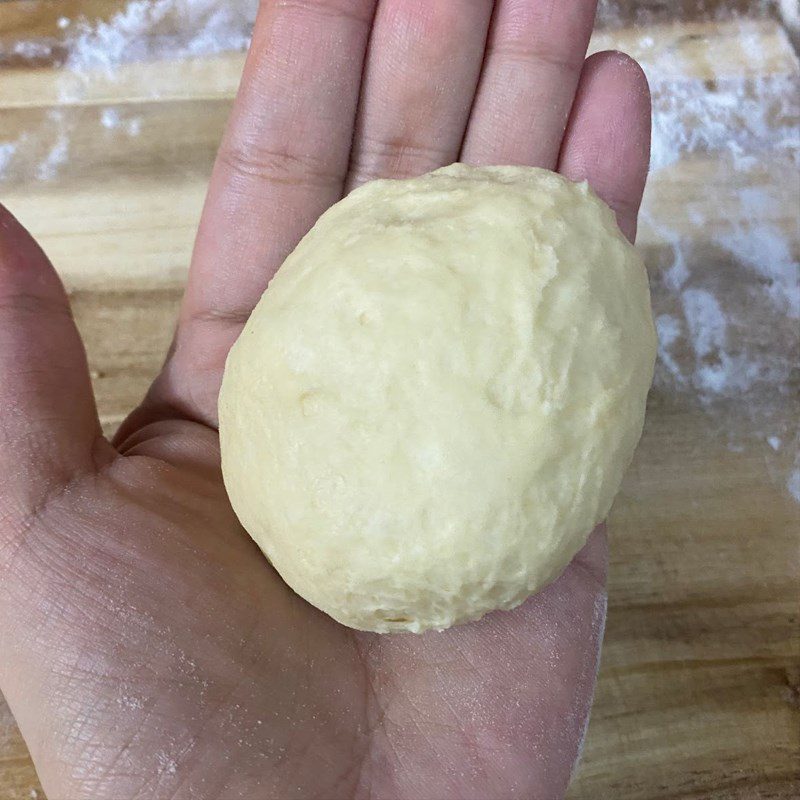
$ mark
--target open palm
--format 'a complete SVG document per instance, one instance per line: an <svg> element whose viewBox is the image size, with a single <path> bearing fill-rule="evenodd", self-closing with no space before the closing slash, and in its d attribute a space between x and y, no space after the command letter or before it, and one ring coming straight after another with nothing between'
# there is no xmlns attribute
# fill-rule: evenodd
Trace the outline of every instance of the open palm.
<svg viewBox="0 0 800 800"><path fill-rule="evenodd" d="M61 285L42 252L8 212L0 211L0 685L16 715L51 800L156 798L214 800L245 798L557 798L564 794L588 715L604 618L605 538L599 531L560 580L518 609L437 635L380 637L346 630L305 603L285 586L238 524L221 483L215 406L226 354L273 273L318 216L353 187L375 177L409 177L452 162L530 164L559 170L572 179L587 179L615 210L622 228L632 239L649 159L649 98L645 78L632 60L611 52L584 60L595 13L594 0L263 0L237 104L216 164L173 347L162 373L112 444L102 438L81 343Z"/></svg>

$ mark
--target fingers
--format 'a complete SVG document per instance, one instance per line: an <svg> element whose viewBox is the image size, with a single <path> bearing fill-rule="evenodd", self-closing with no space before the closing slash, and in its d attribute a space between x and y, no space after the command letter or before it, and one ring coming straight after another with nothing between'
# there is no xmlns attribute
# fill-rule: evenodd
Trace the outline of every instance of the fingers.
<svg viewBox="0 0 800 800"><path fill-rule="evenodd" d="M177 386L186 387L192 376L210 374L212 382L219 377L229 348L274 272L323 211L341 197L348 162L365 52L376 0L263 0L237 101L212 177L180 321L172 367L178 371ZM176 399L204 418L214 417L216 387Z"/></svg>
<svg viewBox="0 0 800 800"><path fill-rule="evenodd" d="M376 16L368 56L347 190L371 179L382 177L408 177L424 173L457 160L481 68L486 37L493 4L491 0L382 0Z"/></svg>
<svg viewBox="0 0 800 800"><path fill-rule="evenodd" d="M7 210L0 206L0 498L28 504L35 503L55 486L65 486L75 474L95 468L96 446L102 440L83 345L71 316L68 302L61 283L45 255L26 231Z"/></svg>
<svg viewBox="0 0 800 800"><path fill-rule="evenodd" d="M462 151L462 161L475 164L516 164L555 169L565 127L569 116L594 21L597 0L498 0L490 33L485 63Z"/></svg>
<svg viewBox="0 0 800 800"><path fill-rule="evenodd" d="M631 241L635 240L637 219L649 167L651 124L651 102L647 79L637 62L622 53L606 52L596 54L586 61L560 157L559 171L571 180L587 180L600 197L615 211L621 230Z"/></svg>

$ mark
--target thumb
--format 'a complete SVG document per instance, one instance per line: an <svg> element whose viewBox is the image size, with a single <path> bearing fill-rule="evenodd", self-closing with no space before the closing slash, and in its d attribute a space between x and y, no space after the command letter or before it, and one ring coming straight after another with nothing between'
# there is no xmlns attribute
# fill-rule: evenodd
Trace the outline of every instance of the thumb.
<svg viewBox="0 0 800 800"><path fill-rule="evenodd" d="M79 474L96 469L98 454L108 454L110 447L102 438L83 345L72 317L64 289L51 264L31 236L7 210L0 205L0 505L0 521L13 520L19 510L27 516L55 492L61 491Z"/></svg>

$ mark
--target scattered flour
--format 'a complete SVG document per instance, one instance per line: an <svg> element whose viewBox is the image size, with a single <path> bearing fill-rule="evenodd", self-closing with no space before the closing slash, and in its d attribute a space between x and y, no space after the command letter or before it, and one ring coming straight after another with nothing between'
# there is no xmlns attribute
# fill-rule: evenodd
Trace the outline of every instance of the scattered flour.
<svg viewBox="0 0 800 800"><path fill-rule="evenodd" d="M726 392L741 392L750 388L761 375L761 367L742 355L731 355L728 349L728 320L716 296L704 289L685 289L681 295L682 307L687 330L694 353L694 368L691 378L691 384L702 398L706 398Z"/></svg>
<svg viewBox="0 0 800 800"><path fill-rule="evenodd" d="M670 379L682 388L687 387L689 382L681 367L672 354L672 346L684 335L681 321L668 314L657 315L655 319L659 342L659 351L660 365L667 370Z"/></svg>
<svg viewBox="0 0 800 800"><path fill-rule="evenodd" d="M20 42L15 45L15 54L24 58L52 57L58 52L65 52L61 65L73 72L80 73L101 69L113 78L116 66L137 59L152 59L166 56L173 59L231 51L243 51L249 46L252 25L258 0L232 0L226 3L219 0L131 0L108 20L91 20L80 16L73 19L63 17L58 20L57 27L67 33L64 40L57 45L43 42ZM163 27L166 32L155 35ZM183 34L192 32L188 38Z"/></svg>
<svg viewBox="0 0 800 800"><path fill-rule="evenodd" d="M754 274L764 280L764 289L775 310L793 319L800 319L800 263L793 254L788 236L771 221L782 212L776 197L760 187L746 186L738 191L740 216L731 220L730 230L714 237L716 244L725 249ZM797 139L790 144L795 161L800 155L800 143ZM795 83L794 90L795 94L800 87ZM800 138L800 131L795 127L795 132ZM798 104L798 114L795 119L800 115L800 104Z"/></svg>
<svg viewBox="0 0 800 800"><path fill-rule="evenodd" d="M23 59L34 61L41 59L50 57L52 54L52 47L45 43L33 41L19 41L14 44L12 51L13 55L17 56Z"/></svg>
<svg viewBox="0 0 800 800"><path fill-rule="evenodd" d="M18 144L15 142L4 142L0 144L0 178L1 180L11 162L17 150Z"/></svg>
<svg viewBox="0 0 800 800"><path fill-rule="evenodd" d="M69 156L70 146L70 137L66 129L61 129L56 134L55 141L46 156L37 166L36 177L38 181L46 181L50 180L56 176L61 166L67 162Z"/></svg>
<svg viewBox="0 0 800 800"><path fill-rule="evenodd" d="M113 130L119 127L121 120L119 113L115 108L108 107L104 109L101 115L101 123L106 129Z"/></svg>
<svg viewBox="0 0 800 800"><path fill-rule="evenodd" d="M159 751L156 755L160 773L163 775L174 775L177 773L178 765L177 761L164 751Z"/></svg>
<svg viewBox="0 0 800 800"><path fill-rule="evenodd" d="M117 109L112 107L107 107L102 111L100 119L103 127L109 130L123 130L130 136L138 136L141 132L143 123L141 117L123 118Z"/></svg>
<svg viewBox="0 0 800 800"><path fill-rule="evenodd" d="M129 136L138 136L141 132L143 123L141 117L136 117L129 119L125 126L125 129Z"/></svg>
<svg viewBox="0 0 800 800"><path fill-rule="evenodd" d="M118 66L129 61L167 57L173 60L232 51L244 51L249 45L258 0L131 0L107 20L92 20L81 16L70 18L65 16L58 19L57 28L64 32L62 41L16 41L5 54L0 43L0 56L9 54L29 62L56 61L65 71L58 90L63 102L81 101L93 76L99 71L112 80L116 78ZM37 181L48 181L56 178L69 156L73 126L63 118L57 131L53 126L54 120L51 115L39 131L29 131L28 140L48 143L48 148L37 167L34 176ZM103 110L99 123L108 130L120 129L133 138L141 133L143 123L140 117L123 119L113 108ZM159 90L157 83L150 88L149 96L156 100ZM3 175L5 150L0 150L0 180Z"/></svg>
<svg viewBox="0 0 800 800"><path fill-rule="evenodd" d="M140 710L144 708L144 702L142 698L131 695L124 695L119 697L117 702L121 706L133 710Z"/></svg>
<svg viewBox="0 0 800 800"><path fill-rule="evenodd" d="M795 30L800 29L800 3L796 0L780 0L780 6L782 17L787 26Z"/></svg>
<svg viewBox="0 0 800 800"><path fill-rule="evenodd" d="M686 154L714 150L731 155L737 168L757 165L753 152L768 146L797 146L797 131L787 123L783 130L776 128L775 120L790 120L796 100L793 78L786 76L765 77L746 82L738 79L722 81L718 86L710 88L705 81L693 80L678 82L660 78L659 62L675 57L668 53L659 55L654 62L644 64L650 80L655 102L652 161L654 171L670 165ZM780 134L788 138L781 141Z"/></svg>
<svg viewBox="0 0 800 800"><path fill-rule="evenodd" d="M664 394L684 396L704 407L718 421L732 451L744 450L743 440L755 431L774 453L799 449L800 433L786 424L786 402L796 390L800 355L800 263L798 227L790 222L800 206L800 87L796 75L773 75L769 77L726 77L712 82L694 76L675 48L659 48L649 35L638 41L654 97L652 178L642 211L642 230L646 238L660 348L655 387ZM663 215L663 199L673 193L681 176L670 169L689 155L708 166L708 197L688 199L672 219ZM759 61L767 58L752 27L743 22L734 43L757 76ZM800 502L800 461L788 476L783 472L789 494ZM748 422L746 431L730 425L723 409L734 405ZM615 3L601 3L601 13L614 21ZM765 14L776 4L762 1L758 7ZM637 11L639 22L657 12ZM726 195L718 198L718 187L725 187Z"/></svg>
<svg viewBox="0 0 800 800"><path fill-rule="evenodd" d="M800 503L800 466L796 466L792 471L787 481L787 489L797 503Z"/></svg>

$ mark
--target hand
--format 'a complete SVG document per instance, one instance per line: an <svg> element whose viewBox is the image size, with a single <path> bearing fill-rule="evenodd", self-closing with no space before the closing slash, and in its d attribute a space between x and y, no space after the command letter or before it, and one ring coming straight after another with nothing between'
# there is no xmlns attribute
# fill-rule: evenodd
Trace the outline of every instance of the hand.
<svg viewBox="0 0 800 800"><path fill-rule="evenodd" d="M412 176L452 162L531 164L559 170L571 179L587 179L616 211L622 230L632 239L649 159L649 94L643 73L629 58L611 52L584 59L596 9L590 0L264 0L239 95L214 171L173 348L148 396L110 444L101 435L84 353L59 280L39 248L7 211L0 216L0 683L16 716L51 800L111 798L407 798L411 800L514 797L552 800L564 794L590 708L604 619L606 544L600 531L559 580L518 609L440 634L382 637L345 630L290 592L237 523L220 478L216 402L225 356L272 274L319 215L351 188L371 178Z"/></svg>

